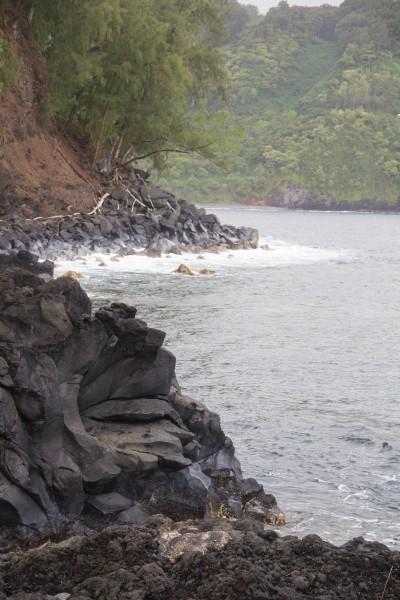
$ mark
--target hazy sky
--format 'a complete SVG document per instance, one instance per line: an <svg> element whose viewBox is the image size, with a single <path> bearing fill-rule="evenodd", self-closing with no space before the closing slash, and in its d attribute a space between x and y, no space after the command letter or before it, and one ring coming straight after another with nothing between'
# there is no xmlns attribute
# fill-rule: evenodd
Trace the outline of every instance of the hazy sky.
<svg viewBox="0 0 400 600"><path fill-rule="evenodd" d="M308 6L319 6L323 4L337 5L341 4L343 0L289 0L289 5ZM256 5L261 13L265 13L270 8L279 4L279 0L240 0L242 4L249 4Z"/></svg>

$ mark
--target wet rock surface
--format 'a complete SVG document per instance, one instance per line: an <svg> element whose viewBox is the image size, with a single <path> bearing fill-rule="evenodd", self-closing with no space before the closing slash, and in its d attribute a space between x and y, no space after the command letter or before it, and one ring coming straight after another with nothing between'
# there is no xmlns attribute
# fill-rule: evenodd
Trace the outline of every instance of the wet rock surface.
<svg viewBox="0 0 400 600"><path fill-rule="evenodd" d="M131 254L140 249L150 256L159 256L163 253L181 253L182 249L195 252L234 249L256 248L258 243L258 232L251 228L222 225L215 215L206 213L205 208L199 208L149 183L143 170L123 169L111 176L104 176L102 187L103 195L91 213L76 213L48 218L22 219L16 216L0 222L0 252L4 253L22 250L33 252L43 258L72 257L98 251L122 255Z"/></svg>
<svg viewBox="0 0 400 600"><path fill-rule="evenodd" d="M15 600L48 600L62 597L71 600L93 600L97 599L118 600L151 600L173 598L180 600L302 600L308 598L319 600L397 600L400 596L400 555L377 543L367 543L360 537L339 548L324 542L316 536L308 536L302 540L292 537L280 537L268 527L253 521L220 519L175 523L168 519L156 516L143 526L114 526L92 535L76 535L58 543L48 543L36 549L0 556L0 597Z"/></svg>
<svg viewBox="0 0 400 600"><path fill-rule="evenodd" d="M143 522L152 513L162 513L179 519L223 512L242 516L250 513L257 502L257 519L276 520L278 513L275 500L252 480L244 480L231 440L222 431L219 417L201 404L183 395L175 378L175 357L163 347L165 333L149 327L136 316L136 309L123 304L115 304L101 309L92 316L91 302L77 280L67 277L52 279L52 263L42 263L24 251L13 257L0 256L0 552L30 533L62 528L67 522L78 521L93 527L116 522Z"/></svg>

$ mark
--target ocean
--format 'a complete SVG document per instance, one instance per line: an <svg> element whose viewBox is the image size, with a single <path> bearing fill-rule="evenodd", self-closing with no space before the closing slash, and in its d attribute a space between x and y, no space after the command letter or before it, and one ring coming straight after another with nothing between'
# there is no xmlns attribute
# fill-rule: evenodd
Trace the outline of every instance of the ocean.
<svg viewBox="0 0 400 600"><path fill-rule="evenodd" d="M285 211L274 208L209 208L225 223L258 227L264 247L254 250L154 258L134 256L117 259L105 254L57 264L57 275L71 269L83 273L82 283L96 307L117 301L137 306L138 317L167 332L166 345L177 356L177 374L184 391L220 414L224 429L233 440L246 476L256 477L269 493L274 494L288 521L282 532L302 536L313 532L338 545L357 535L400 548L400 215ZM172 272L182 261L196 271L207 267L216 274L191 277Z"/></svg>

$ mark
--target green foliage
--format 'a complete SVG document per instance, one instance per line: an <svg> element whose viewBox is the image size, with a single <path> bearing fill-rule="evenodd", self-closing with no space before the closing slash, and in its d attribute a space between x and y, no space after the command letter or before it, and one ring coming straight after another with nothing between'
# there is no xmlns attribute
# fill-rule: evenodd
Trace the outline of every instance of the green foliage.
<svg viewBox="0 0 400 600"><path fill-rule="evenodd" d="M0 95L14 82L19 70L19 62L12 49L8 41L0 35Z"/></svg>
<svg viewBox="0 0 400 600"><path fill-rule="evenodd" d="M49 94L48 111L67 131L89 142L93 148L95 161L111 154L121 160L150 155L160 164L169 150L195 148L204 155L213 156L214 131L206 136L203 124L209 113L210 102L216 104L225 92L225 79L219 56L210 43L222 33L224 25L223 16L224 0L84 0L25 0L26 10L33 10L33 27L46 58L49 72Z"/></svg>
<svg viewBox="0 0 400 600"><path fill-rule="evenodd" d="M359 200L369 197L377 198L381 196L387 200L395 202L398 196L398 183L400 175L400 118L369 112L358 110L335 110L312 119L296 119L283 131L278 127L270 129L269 145L263 155L265 169L273 178L274 185L280 181L292 180L302 186L311 189L320 197L334 197L340 200Z"/></svg>
<svg viewBox="0 0 400 600"><path fill-rule="evenodd" d="M261 21L261 18L258 14L256 6L239 4L236 0L226 0L225 9L225 14L226 30L225 43L231 43L238 39L239 36L248 25Z"/></svg>
<svg viewBox="0 0 400 600"><path fill-rule="evenodd" d="M355 201L367 198L381 199L386 202L395 202L400 196L400 80L400 3L392 0L347 0L338 8L323 6L318 8L290 7L285 1L270 11L266 17L248 20L221 50L232 81L229 108L234 119L244 132L240 151L229 159L228 171L222 171L199 159L179 158L174 161L161 181L177 192L199 201L242 201L247 197L268 195L286 182L292 182L314 193L317 198L333 197L343 201Z"/></svg>

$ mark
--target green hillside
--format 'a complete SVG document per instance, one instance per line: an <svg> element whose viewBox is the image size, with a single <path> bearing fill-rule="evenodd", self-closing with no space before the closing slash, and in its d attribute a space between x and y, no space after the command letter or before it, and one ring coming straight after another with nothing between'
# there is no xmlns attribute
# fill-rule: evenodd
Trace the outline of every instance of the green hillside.
<svg viewBox="0 0 400 600"><path fill-rule="evenodd" d="M392 0L346 0L339 8L324 6L317 8L289 7L285 1L262 18L252 9L245 9L232 0L227 41L220 49L231 81L228 106L231 124L226 130L224 167L211 164L202 158L185 155L172 159L168 170L160 176L161 182L180 194L197 201L244 201L250 198L273 202L281 190L292 188L304 190L322 204L327 198L357 206L358 201L369 200L389 206L398 203L400 196L400 38L400 2Z"/></svg>
<svg viewBox="0 0 400 600"><path fill-rule="evenodd" d="M85 146L94 166L105 161L114 165L147 158L159 166L165 161L169 148L184 152L196 149L209 159L214 156L213 142L216 130L224 124L224 113L209 108L225 96L226 74L217 48L225 27L225 0L68 0L0 0L0 110L5 104L2 97L12 90L14 81L21 86L26 75L16 47L16 27L22 23L39 45L40 50L34 70L46 72L45 102L40 102L41 124L53 125ZM7 118L0 114L0 141L7 142L7 136L2 127ZM34 82L35 87L44 87L43 82Z"/></svg>

